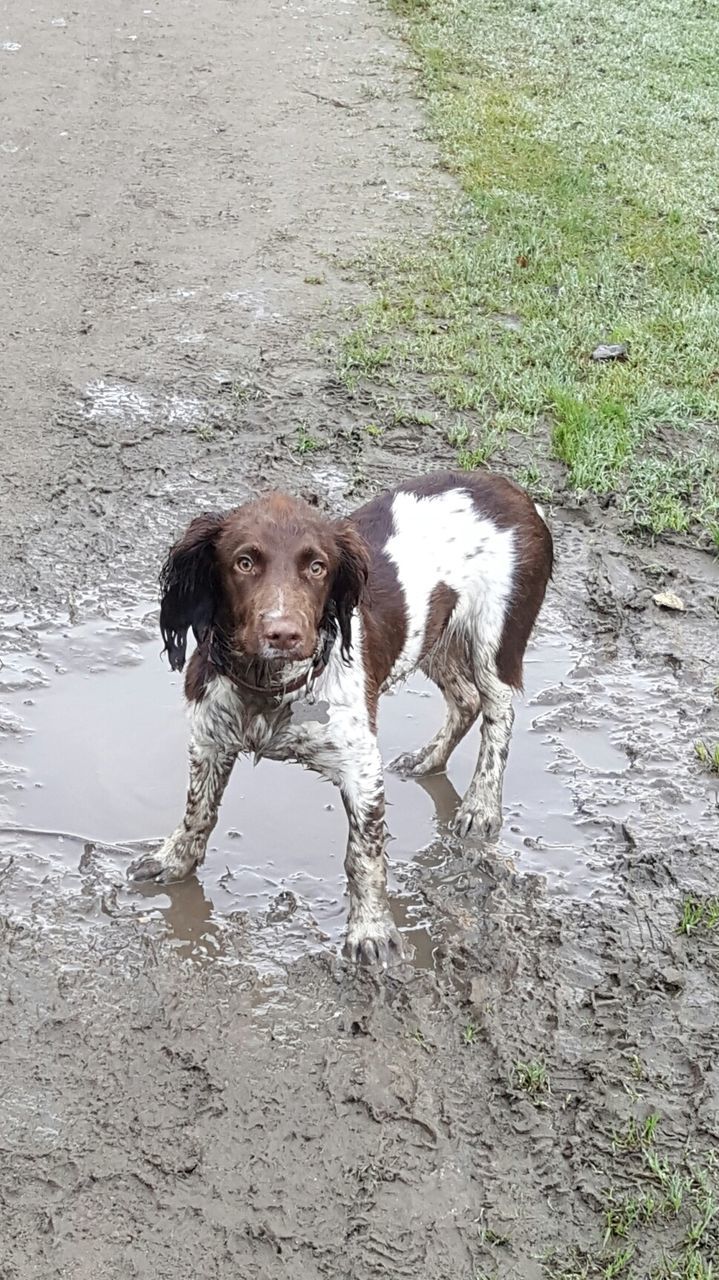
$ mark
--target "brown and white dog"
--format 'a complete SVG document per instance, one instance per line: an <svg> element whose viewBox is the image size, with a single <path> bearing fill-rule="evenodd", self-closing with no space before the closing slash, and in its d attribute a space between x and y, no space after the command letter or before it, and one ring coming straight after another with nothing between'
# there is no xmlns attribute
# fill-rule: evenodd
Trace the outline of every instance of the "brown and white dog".
<svg viewBox="0 0 719 1280"><path fill-rule="evenodd" d="M553 542L543 515L524 491L496 474L435 473L379 496L345 520L329 520L303 502L275 492L225 514L200 514L172 549L162 572L161 630L172 669L183 669L189 629L198 643L187 670L185 688L191 708L190 777L184 818L158 851L136 860L128 873L136 880L174 881L188 876L202 861L236 757L243 751L278 760L294 759L339 786L350 823L346 863L350 903L346 949L350 959L385 964L402 949L387 898L383 770L376 739L379 694L419 667L439 686L447 702L446 723L424 749L395 761L398 770L416 776L440 771L481 712L481 743L476 770L455 821L459 835L495 836L501 825L502 782L513 720L512 691L522 686L523 655L552 571Z"/></svg>

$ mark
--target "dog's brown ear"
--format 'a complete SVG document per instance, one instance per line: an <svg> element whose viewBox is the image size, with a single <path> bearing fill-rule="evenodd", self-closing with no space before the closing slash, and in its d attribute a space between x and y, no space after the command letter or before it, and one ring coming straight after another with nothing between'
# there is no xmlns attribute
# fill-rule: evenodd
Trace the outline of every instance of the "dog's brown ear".
<svg viewBox="0 0 719 1280"><path fill-rule="evenodd" d="M364 594L368 579L370 562L367 545L357 530L349 523L342 522L337 528L337 541L340 557L330 595L340 634L342 657L349 659L351 648L351 619Z"/></svg>
<svg viewBox="0 0 719 1280"><path fill-rule="evenodd" d="M216 513L205 513L193 519L184 534L170 551L160 574L161 599L160 626L164 647L173 670L181 671L185 663L187 631L191 628L198 644L203 638L213 622L219 594L219 585L215 558L215 542L224 522L224 516Z"/></svg>

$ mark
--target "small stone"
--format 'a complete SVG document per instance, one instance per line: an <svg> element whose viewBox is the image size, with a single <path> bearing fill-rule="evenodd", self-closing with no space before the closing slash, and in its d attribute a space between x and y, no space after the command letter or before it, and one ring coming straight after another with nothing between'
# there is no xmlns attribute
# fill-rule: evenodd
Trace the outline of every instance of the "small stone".
<svg viewBox="0 0 719 1280"><path fill-rule="evenodd" d="M681 598L674 591L668 590L657 593L653 595L653 600L656 605L661 608L674 611L685 611L686 606Z"/></svg>
<svg viewBox="0 0 719 1280"><path fill-rule="evenodd" d="M619 344L601 344L596 347L591 355L591 359L596 362L613 361L628 361L628 348L626 344L621 343Z"/></svg>

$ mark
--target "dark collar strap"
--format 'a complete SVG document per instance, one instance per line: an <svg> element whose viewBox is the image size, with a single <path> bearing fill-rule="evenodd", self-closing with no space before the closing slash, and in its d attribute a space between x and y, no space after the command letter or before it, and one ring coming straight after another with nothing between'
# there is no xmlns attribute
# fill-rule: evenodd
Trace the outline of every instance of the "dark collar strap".
<svg viewBox="0 0 719 1280"><path fill-rule="evenodd" d="M287 684L275 685L255 685L241 679L234 672L229 676L233 683L261 697L276 697L281 698L287 695L298 691L305 687L309 690L326 668L326 664L321 655L309 669L308 672Z"/></svg>
<svg viewBox="0 0 719 1280"><path fill-rule="evenodd" d="M281 698L299 691L306 686L309 692L316 681L325 671L335 640L332 630L324 630L320 649L307 672L288 683L273 685L253 684L238 675L231 654L216 651L221 647L217 644L218 638L214 631L210 631L209 644L210 655L216 652L215 667L224 674L237 686L261 698Z"/></svg>

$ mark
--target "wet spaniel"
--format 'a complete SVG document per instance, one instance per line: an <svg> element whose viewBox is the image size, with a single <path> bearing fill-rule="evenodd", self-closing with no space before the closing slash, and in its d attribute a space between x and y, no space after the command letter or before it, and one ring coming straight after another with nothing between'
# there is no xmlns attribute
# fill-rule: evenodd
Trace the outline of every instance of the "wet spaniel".
<svg viewBox="0 0 719 1280"><path fill-rule="evenodd" d="M350 900L346 950L352 960L384 965L402 950L387 898L383 770L376 739L379 694L418 668L439 685L447 704L446 722L425 748L394 763L413 777L444 770L452 752L481 714L481 740L477 767L456 819L458 834L491 838L500 830L503 777L513 721L512 692L521 687L524 652L552 571L552 538L542 513L522 489L494 473L435 473L379 496L344 520L329 520L301 501L273 492L229 513L199 515L172 549L162 571L161 631L172 669L184 668L188 630L197 640L184 682L192 719L188 794L183 820L158 851L138 859L129 870L135 880L177 881L202 863L236 757L243 751L277 760L292 759L332 780L340 789L349 822L346 868Z"/></svg>

